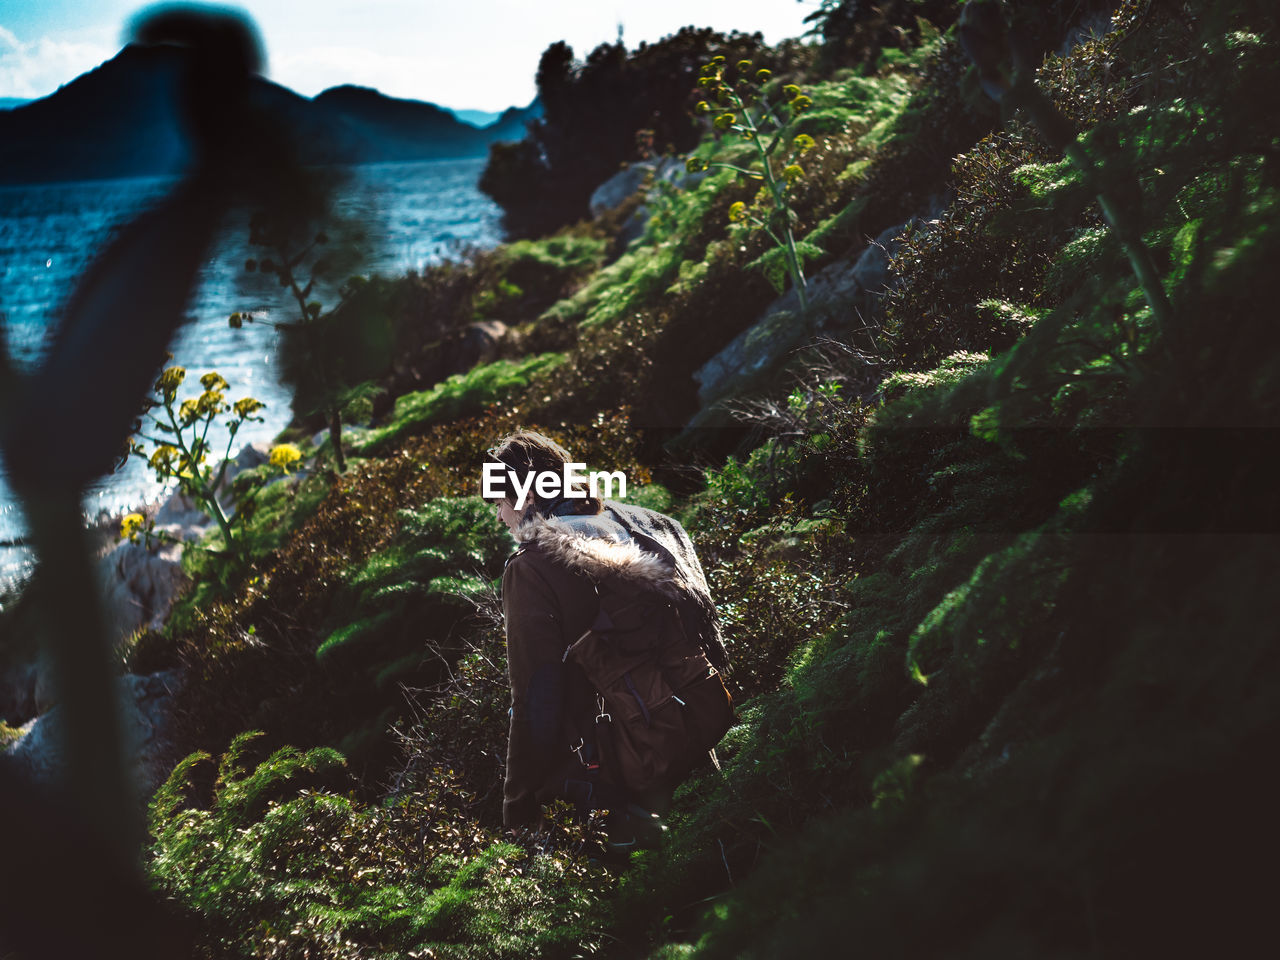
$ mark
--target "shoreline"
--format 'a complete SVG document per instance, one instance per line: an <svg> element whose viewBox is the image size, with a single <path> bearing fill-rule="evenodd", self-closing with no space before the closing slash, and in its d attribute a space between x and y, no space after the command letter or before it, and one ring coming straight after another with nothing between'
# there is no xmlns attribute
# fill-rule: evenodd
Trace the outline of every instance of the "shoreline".
<svg viewBox="0 0 1280 960"><path fill-rule="evenodd" d="M109 553L119 541L118 533L121 521L130 513L140 513L152 519L177 491L173 490L160 496L129 507L114 509L103 507L93 514L82 510L82 521L91 543L92 558L96 563ZM14 568L23 563L23 569L9 573L9 563L5 562L5 554L0 553L0 569L6 570L0 576L0 611L9 603L17 602L34 573L35 565L31 543L25 536L19 539L0 542L0 551L21 551L29 555L14 563Z"/></svg>

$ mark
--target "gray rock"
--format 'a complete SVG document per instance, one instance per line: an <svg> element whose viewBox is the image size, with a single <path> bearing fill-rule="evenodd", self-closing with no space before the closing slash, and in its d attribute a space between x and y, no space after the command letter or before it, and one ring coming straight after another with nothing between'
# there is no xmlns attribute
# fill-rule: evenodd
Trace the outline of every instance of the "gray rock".
<svg viewBox="0 0 1280 960"><path fill-rule="evenodd" d="M240 473L260 466L268 462L270 451L273 444L266 441L260 441L242 448L235 458L228 466L222 483L216 491L220 501L227 508L234 508L234 502L231 492L232 483Z"/></svg>
<svg viewBox="0 0 1280 960"><path fill-rule="evenodd" d="M174 698L180 692L184 679L180 671L171 670L145 676L127 675L118 680L120 712L131 776L140 801L149 797L165 778L177 758L173 730ZM5 754L37 783L52 784L62 778L66 767L66 755L62 735L64 706L56 706L22 726L23 736L9 747Z"/></svg>
<svg viewBox="0 0 1280 960"><path fill-rule="evenodd" d="M742 384L765 372L805 338L831 325L832 314L841 314L860 292L857 274L859 259L856 263L845 259L833 263L806 281L806 293L809 303L808 317L801 317L799 296L793 287L768 306L757 322L741 333L693 375L699 384L699 398L704 406L723 398Z"/></svg>
<svg viewBox="0 0 1280 960"><path fill-rule="evenodd" d="M150 546L123 541L99 561L99 570L107 629L112 642L118 644L141 628L159 629L168 615L175 597L186 579L181 569L182 545L151 542Z"/></svg>
<svg viewBox="0 0 1280 960"><path fill-rule="evenodd" d="M908 225L904 223L885 230L861 252L852 269L853 279L864 291L874 294L880 294L886 289L890 282L889 261L901 245L901 237Z"/></svg>
<svg viewBox="0 0 1280 960"><path fill-rule="evenodd" d="M663 180L678 185L691 181L683 160L671 157L660 158L633 163L608 179L593 192L589 202L589 208L592 216L597 217L623 203L644 186L647 176L652 172L655 184Z"/></svg>
<svg viewBox="0 0 1280 960"><path fill-rule="evenodd" d="M1074 48L1088 41L1102 39L1112 28L1112 17L1110 12L1104 10L1095 12L1085 17L1077 24L1069 29L1057 51L1058 56L1064 57L1070 54Z"/></svg>
<svg viewBox="0 0 1280 960"><path fill-rule="evenodd" d="M193 500L180 492L175 492L165 501L156 513L154 520L158 527L162 527L171 532L178 531L175 535L188 539L199 536L203 528L214 521L196 506Z"/></svg>
<svg viewBox="0 0 1280 960"><path fill-rule="evenodd" d="M855 259L840 259L806 280L806 294L810 310L802 317L798 295L793 287L767 307L755 324L743 331L694 374L702 410L690 421L689 428L708 422L708 407L740 392L765 373L782 362L789 353L808 339L822 337L854 340L861 329L878 325L881 318L881 298L892 281L888 263L898 248L906 223L883 230Z"/></svg>
<svg viewBox="0 0 1280 960"><path fill-rule="evenodd" d="M698 395L703 406L713 403L732 392L736 385L753 379L771 367L805 335L809 327L795 310L771 309L754 324L738 336L693 374L699 386Z"/></svg>

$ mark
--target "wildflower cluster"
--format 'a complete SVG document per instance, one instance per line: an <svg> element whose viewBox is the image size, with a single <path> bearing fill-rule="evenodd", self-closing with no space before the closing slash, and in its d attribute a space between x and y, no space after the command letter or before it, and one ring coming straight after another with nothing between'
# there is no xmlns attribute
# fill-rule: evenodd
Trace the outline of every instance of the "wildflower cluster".
<svg viewBox="0 0 1280 960"><path fill-rule="evenodd" d="M292 468L302 457L301 452L297 446L289 443L276 445L270 452L268 460L271 465L279 468L286 472L290 472Z"/></svg>
<svg viewBox="0 0 1280 960"><path fill-rule="evenodd" d="M135 512L131 512L122 519L120 527L120 538L136 542L139 532L142 531L147 524L147 519L142 514Z"/></svg>
<svg viewBox="0 0 1280 960"><path fill-rule="evenodd" d="M804 258L818 252L796 241L793 230L795 215L791 202L793 190L806 174L799 158L817 145L813 137L802 133L790 139L788 147L782 150L786 125L813 106L812 99L793 83L782 86L779 100L775 83L772 97L768 89L773 75L769 69L753 70L750 60L739 60L733 69L733 80L726 79L726 58L718 55L702 67L698 84L706 98L696 105L695 112L712 117L712 126L723 134L737 133L741 139L755 145L759 166L746 167L723 161L708 161L693 155L686 160L686 169L694 173L715 167L733 170L746 179L765 182L753 203L737 202L729 208L728 220L764 230L775 244L796 291L802 311L807 310Z"/></svg>
<svg viewBox="0 0 1280 960"><path fill-rule="evenodd" d="M254 397L243 397L229 404L225 393L231 388L226 379L214 370L200 377L201 393L179 401L178 392L186 377L186 368L175 365L165 368L153 386L158 398L147 400L143 417L151 423L145 429L141 418L135 427L138 436L129 442L129 453L143 458L161 484L176 478L180 491L189 496L217 521L229 549L234 553L238 549L231 522L216 494L223 481L235 438L241 426L249 421L264 422L258 412L266 406ZM166 540L169 536L154 530L154 523L138 513L130 513L121 520L120 538L137 542L140 535L148 543L153 539ZM218 469L208 466L209 432L216 419L226 413L232 414L222 424L227 432L227 447ZM287 443L273 449L270 463L286 472L301 458L301 452ZM151 442L150 453L144 441Z"/></svg>

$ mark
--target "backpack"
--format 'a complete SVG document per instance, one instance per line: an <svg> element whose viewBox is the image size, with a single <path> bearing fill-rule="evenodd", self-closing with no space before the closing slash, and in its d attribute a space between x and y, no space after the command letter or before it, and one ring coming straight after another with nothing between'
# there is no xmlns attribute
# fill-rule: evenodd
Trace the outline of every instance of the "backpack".
<svg viewBox="0 0 1280 960"><path fill-rule="evenodd" d="M600 606L592 626L565 650L563 660L577 664L596 691L598 708L594 731L598 753L606 774L640 800L669 794L696 767L711 759L710 751L719 742L733 721L732 698L701 645L686 630L675 602L650 588L614 576L594 583Z"/></svg>

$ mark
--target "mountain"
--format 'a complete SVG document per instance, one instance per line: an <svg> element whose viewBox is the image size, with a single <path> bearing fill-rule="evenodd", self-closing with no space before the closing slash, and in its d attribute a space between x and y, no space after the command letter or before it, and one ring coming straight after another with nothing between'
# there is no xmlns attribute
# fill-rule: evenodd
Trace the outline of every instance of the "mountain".
<svg viewBox="0 0 1280 960"><path fill-rule="evenodd" d="M0 183L48 182L180 173L191 162L174 93L181 66L180 53L172 48L128 45L110 60L61 87L54 94L0 112ZM522 138L526 120L540 112L537 104L505 111L495 122L481 129L457 119L451 111L426 102L388 97L371 88L338 86L309 99L268 80L256 78L250 91L253 101L294 132L304 162L345 164L484 156L494 140Z"/></svg>
<svg viewBox="0 0 1280 960"><path fill-rule="evenodd" d="M309 102L338 134L338 142L351 145L353 161L359 162L409 160L486 155L490 140L483 131L459 121L452 112L429 103L388 97L371 88L346 85L325 90Z"/></svg>
<svg viewBox="0 0 1280 960"><path fill-rule="evenodd" d="M506 141L518 141L524 139L527 125L530 121L541 118L543 111L540 99L536 99L524 108L511 107L506 110L491 124L482 130L489 136L489 142Z"/></svg>
<svg viewBox="0 0 1280 960"><path fill-rule="evenodd" d="M500 112L463 109L451 109L451 113L461 121L469 124L478 128L488 126L495 122L500 116Z"/></svg>
<svg viewBox="0 0 1280 960"><path fill-rule="evenodd" d="M172 92L179 74L178 54L171 48L127 47L113 59L59 88L54 94L0 114L0 182L11 183L105 178L178 172L189 162L189 153L178 125L178 113Z"/></svg>

